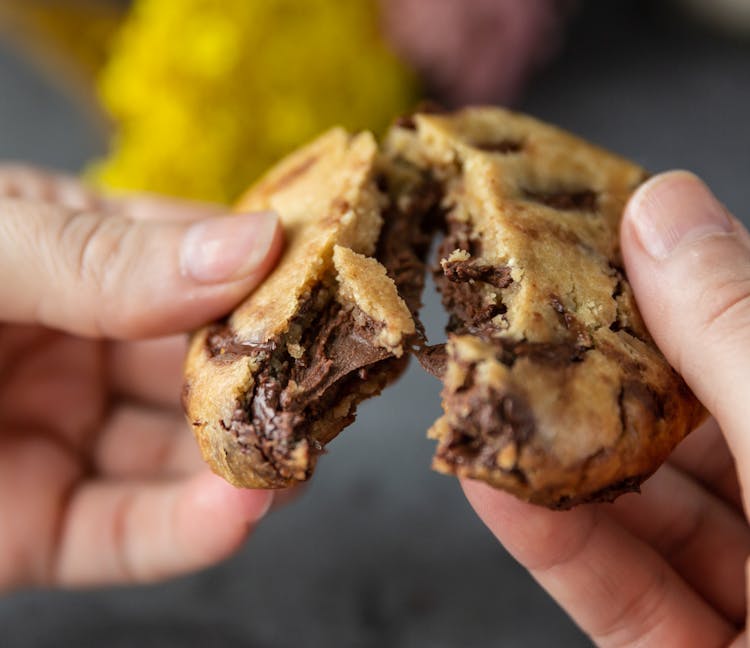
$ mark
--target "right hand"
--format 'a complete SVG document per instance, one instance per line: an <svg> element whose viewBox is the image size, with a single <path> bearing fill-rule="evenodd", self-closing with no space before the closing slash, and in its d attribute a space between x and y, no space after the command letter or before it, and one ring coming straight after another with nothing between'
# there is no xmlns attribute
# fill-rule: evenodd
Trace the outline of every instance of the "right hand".
<svg viewBox="0 0 750 648"><path fill-rule="evenodd" d="M651 179L634 194L626 210L620 237L628 275L647 325L657 344L714 417L693 433L674 452L669 462L644 484L641 493L622 496L613 504L586 505L561 513L529 505L478 482L463 483L468 499L492 532L600 646L661 646L697 647L746 645L747 601L746 569L750 546L747 504L750 500L750 235L694 175L677 171Z"/></svg>

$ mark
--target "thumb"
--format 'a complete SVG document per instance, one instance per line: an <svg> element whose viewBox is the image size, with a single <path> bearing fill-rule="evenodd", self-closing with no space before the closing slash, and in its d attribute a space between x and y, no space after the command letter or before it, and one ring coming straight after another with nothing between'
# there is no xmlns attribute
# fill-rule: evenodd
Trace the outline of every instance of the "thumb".
<svg viewBox="0 0 750 648"><path fill-rule="evenodd" d="M121 338L147 337L189 330L225 313L249 293L270 269L281 248L282 237L277 217L272 212L208 218L184 223L175 219L145 220L42 203L16 200L0 200L0 321L40 324L81 335Z"/></svg>
<svg viewBox="0 0 750 648"><path fill-rule="evenodd" d="M703 182L689 172L675 171L654 177L637 190L625 210L621 234L623 254L629 278L645 321L656 342L672 365L683 377L720 424L735 458L744 487L750 488L750 377L750 237L739 221L731 216Z"/></svg>

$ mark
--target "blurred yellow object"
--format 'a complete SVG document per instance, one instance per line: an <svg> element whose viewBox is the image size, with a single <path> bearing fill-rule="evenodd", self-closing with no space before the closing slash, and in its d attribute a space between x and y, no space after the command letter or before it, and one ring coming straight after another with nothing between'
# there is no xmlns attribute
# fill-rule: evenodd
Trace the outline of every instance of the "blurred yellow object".
<svg viewBox="0 0 750 648"><path fill-rule="evenodd" d="M137 0L114 44L111 57L99 80L100 98L116 125L111 156L91 169L95 179L108 187L154 191L192 198L230 202L273 161L327 127L337 123L351 129L382 129L391 117L412 105L417 95L417 77L391 53L381 34L376 0Z"/></svg>

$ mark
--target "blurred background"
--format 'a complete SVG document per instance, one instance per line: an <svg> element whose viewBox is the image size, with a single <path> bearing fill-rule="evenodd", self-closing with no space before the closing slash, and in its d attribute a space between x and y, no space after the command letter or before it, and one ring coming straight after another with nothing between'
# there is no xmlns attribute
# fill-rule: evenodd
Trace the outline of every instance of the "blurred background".
<svg viewBox="0 0 750 648"><path fill-rule="evenodd" d="M550 0L305 0L141 0L135 4L113 0L0 0L0 157L86 174L96 184L229 201L272 160L332 123L382 130L391 117L428 94L448 105L484 100L508 104L567 128L658 171L674 167L690 168L703 176L734 213L748 222L750 151L750 2L731 0L717 2L625 0L574 2ZM267 518L236 558L205 572L156 586L71 592L23 591L0 598L0 645L15 648L112 646L176 647L397 646L588 646L586 638L494 540L471 512L454 480L428 471L432 447L423 434L439 413L439 384L415 366L379 399L362 405L357 422L333 444L305 495ZM440 341L444 317L431 286L426 296L425 319L432 340Z"/></svg>

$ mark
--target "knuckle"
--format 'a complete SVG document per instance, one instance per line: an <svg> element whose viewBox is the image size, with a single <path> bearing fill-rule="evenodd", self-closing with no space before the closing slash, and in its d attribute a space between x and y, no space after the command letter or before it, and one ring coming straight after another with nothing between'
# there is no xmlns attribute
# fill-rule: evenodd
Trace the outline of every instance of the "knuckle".
<svg viewBox="0 0 750 648"><path fill-rule="evenodd" d="M115 502L110 514L110 543L115 562L116 577L123 582L130 583L142 581L143 576L138 569L139 565L133 547L133 521L137 498L133 491L125 491Z"/></svg>
<svg viewBox="0 0 750 648"><path fill-rule="evenodd" d="M583 526L576 526L572 528L569 536L563 539L554 527L547 528L547 533L538 538L538 546L546 549L533 560L523 560L525 566L537 577L574 563L587 551L589 544L595 536L602 518L596 509L592 509L591 514L584 518L585 522Z"/></svg>
<svg viewBox="0 0 750 648"><path fill-rule="evenodd" d="M63 250L68 250L71 271L78 283L92 287L104 297L112 285L116 275L121 271L124 261L122 252L130 231L129 224L117 218L107 219L87 212L71 212L65 220L60 230L58 245Z"/></svg>
<svg viewBox="0 0 750 648"><path fill-rule="evenodd" d="M702 336L725 335L750 324L750 261L745 245L733 238L708 238L695 245L679 264L680 280L684 286L684 294L692 303L680 303L682 314L690 315L697 334Z"/></svg>
<svg viewBox="0 0 750 648"><path fill-rule="evenodd" d="M696 507L673 520L669 528L664 530L664 534L659 542L661 553L673 561L682 556L690 555L695 548L705 537L708 521L708 513L705 503L698 501Z"/></svg>
<svg viewBox="0 0 750 648"><path fill-rule="evenodd" d="M128 276L134 262L133 251L138 249L137 230L129 220L115 217L105 217L85 211L70 211L64 217L53 245L63 252L64 264L63 272L67 275L72 286L96 299L94 334L103 336L111 327L128 328L132 317L122 306L122 279ZM117 303L117 313L113 312Z"/></svg>
<svg viewBox="0 0 750 648"><path fill-rule="evenodd" d="M619 646L649 645L649 635L653 634L666 619L667 609L665 603L668 596L668 579L666 567L660 566L651 572L647 581L621 604L617 608L611 619L591 633L591 637L597 645Z"/></svg>
<svg viewBox="0 0 750 648"><path fill-rule="evenodd" d="M734 276L724 277L718 276L711 285L703 290L701 295L699 312L705 313L701 319L700 326L705 334L716 335L723 337L728 333L750 327L750 276Z"/></svg>

